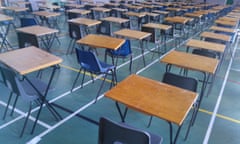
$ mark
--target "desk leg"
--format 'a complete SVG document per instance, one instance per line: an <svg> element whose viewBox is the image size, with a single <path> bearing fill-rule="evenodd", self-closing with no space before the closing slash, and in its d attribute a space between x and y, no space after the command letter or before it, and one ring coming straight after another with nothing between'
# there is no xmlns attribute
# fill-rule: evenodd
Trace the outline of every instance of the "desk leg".
<svg viewBox="0 0 240 144"><path fill-rule="evenodd" d="M171 122L167 122L169 123L170 133L170 144L176 144L177 140L178 137L181 129L182 125L179 126L177 130L177 132L173 140L173 130L172 123Z"/></svg>
<svg viewBox="0 0 240 144"><path fill-rule="evenodd" d="M125 118L127 114L128 109L126 106L123 114L122 112L119 105L117 101L115 103L118 111L120 115L122 123L123 122L125 122Z"/></svg>
<svg viewBox="0 0 240 144"><path fill-rule="evenodd" d="M52 82L53 78L55 74L55 72L58 67L56 66L54 66L53 71L50 77L50 79L47 86L46 90L42 98L41 104L36 117L34 124L32 128L31 134L33 134L34 131L38 120L42 109L43 105L46 101L46 97L48 93L48 91ZM54 110L52 111L55 111L57 115L58 115L60 119L62 119L60 115Z"/></svg>
<svg viewBox="0 0 240 144"><path fill-rule="evenodd" d="M139 42L140 44L141 52L143 60L144 66L145 68L146 64L144 55L144 51L143 40L140 40Z"/></svg>

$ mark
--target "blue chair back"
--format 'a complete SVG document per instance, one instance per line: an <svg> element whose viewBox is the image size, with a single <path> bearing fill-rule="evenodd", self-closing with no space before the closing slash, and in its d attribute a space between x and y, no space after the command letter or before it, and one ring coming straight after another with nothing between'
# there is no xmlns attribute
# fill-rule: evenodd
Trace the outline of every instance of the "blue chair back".
<svg viewBox="0 0 240 144"><path fill-rule="evenodd" d="M172 73L166 72L164 75L162 82L182 88L188 90L195 92L197 91L197 87L198 83L196 79L192 78L179 75L174 74Z"/></svg>
<svg viewBox="0 0 240 144"><path fill-rule="evenodd" d="M131 45L130 40L127 39L123 45L118 49L114 51L111 51L111 54L117 56L126 56L132 53L131 49Z"/></svg>
<svg viewBox="0 0 240 144"><path fill-rule="evenodd" d="M77 59L82 68L86 70L94 73L101 72L101 66L99 61L96 55L94 55L96 54L90 51L84 51L76 48Z"/></svg>
<svg viewBox="0 0 240 144"><path fill-rule="evenodd" d="M135 129L126 125L114 122L105 118L101 118L100 120L99 129L99 133L98 144L138 144L150 144L150 135L147 133L146 132Z"/></svg>
<svg viewBox="0 0 240 144"><path fill-rule="evenodd" d="M33 18L20 18L21 27L22 27L28 26L37 25L37 23L35 19Z"/></svg>

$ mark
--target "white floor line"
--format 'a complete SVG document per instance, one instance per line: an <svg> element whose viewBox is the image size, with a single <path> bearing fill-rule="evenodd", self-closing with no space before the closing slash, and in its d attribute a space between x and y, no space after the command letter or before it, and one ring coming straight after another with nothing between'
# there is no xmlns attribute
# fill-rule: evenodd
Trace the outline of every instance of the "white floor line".
<svg viewBox="0 0 240 144"><path fill-rule="evenodd" d="M90 106L91 105L95 103L95 99L91 101L77 110L73 113L72 113L68 116L63 119L56 124L52 126L48 129L37 136L34 137L34 138L27 142L27 144L35 144L39 142L43 136L44 136L53 130L67 121L73 117L77 114L79 113ZM98 97L100 98L98 99L100 99L104 96L102 95Z"/></svg>
<svg viewBox="0 0 240 144"><path fill-rule="evenodd" d="M232 65L233 59L234 58L236 49L238 45L239 39L237 39L237 43L234 48L233 52L233 56L230 60L224 80L219 94L216 104L214 108L214 111L213 111L211 119L209 123L208 128L203 141L203 144L208 144L209 139L211 135L214 123L215 123L215 119L219 108L223 93L226 85L230 70Z"/></svg>
<svg viewBox="0 0 240 144"><path fill-rule="evenodd" d="M27 113L24 112L16 108L15 107L14 112L15 112L21 115L12 120L0 126L0 130L1 129L11 124L16 121L21 119L22 118L23 118L27 116ZM48 128L51 126L47 124L39 120L38 119L38 124L39 124L44 127L47 128ZM6 107L7 104L5 102L1 101L0 100L0 104ZM28 118L33 121L35 121L35 118L31 116ZM10 110L13 108L10 104L9 107Z"/></svg>

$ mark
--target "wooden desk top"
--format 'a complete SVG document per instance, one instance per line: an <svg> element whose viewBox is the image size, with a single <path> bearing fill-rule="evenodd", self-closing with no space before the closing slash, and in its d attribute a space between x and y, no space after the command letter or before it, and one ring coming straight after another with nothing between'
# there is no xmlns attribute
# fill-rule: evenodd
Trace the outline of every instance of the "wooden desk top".
<svg viewBox="0 0 240 144"><path fill-rule="evenodd" d="M180 126L183 122L191 108L194 102L196 101L198 94L193 92L176 87L157 81L147 78L133 74L128 77L122 81L117 84L118 85L112 88L112 89L105 93L105 96L109 98L124 104L128 107L144 113L150 115L157 117L162 119L176 124Z"/></svg>
<svg viewBox="0 0 240 144"><path fill-rule="evenodd" d="M59 30L46 27L37 25L33 25L35 26L30 26L19 28L16 29L17 32L20 32L30 34L37 36L42 36L50 34L57 33Z"/></svg>
<svg viewBox="0 0 240 144"><path fill-rule="evenodd" d="M182 24L186 24L188 21L188 19L184 17L166 17L164 20L169 22Z"/></svg>
<svg viewBox="0 0 240 144"><path fill-rule="evenodd" d="M47 18L59 16L62 14L54 12L44 11L37 11L32 13L32 14L39 16L46 17Z"/></svg>
<svg viewBox="0 0 240 144"><path fill-rule="evenodd" d="M102 35L92 34L90 34L86 36L77 41L78 44L87 45L91 47L98 48L104 48L108 49L117 50L125 41L124 39L116 38L108 36Z"/></svg>
<svg viewBox="0 0 240 144"><path fill-rule="evenodd" d="M238 22L240 20L238 18L234 18L225 16L223 17L218 18L218 20L230 21L234 22Z"/></svg>
<svg viewBox="0 0 240 144"><path fill-rule="evenodd" d="M6 65L10 67L16 71L20 74L23 75L36 71L55 65L60 64L62 61L62 59L39 48L37 48L33 46L25 48L24 48L6 52L0 54L0 61Z"/></svg>
<svg viewBox="0 0 240 144"><path fill-rule="evenodd" d="M95 8L91 8L91 10L101 12L105 12L103 13L111 11L111 9L109 9L101 7L93 7Z"/></svg>
<svg viewBox="0 0 240 144"><path fill-rule="evenodd" d="M84 6L85 5L75 4L65 4L65 6L75 8L83 8Z"/></svg>
<svg viewBox="0 0 240 144"><path fill-rule="evenodd" d="M5 21L9 21L13 20L13 17L8 16L3 14L0 14L0 22Z"/></svg>
<svg viewBox="0 0 240 144"><path fill-rule="evenodd" d="M156 17L160 15L157 13L145 12L144 12L147 16Z"/></svg>
<svg viewBox="0 0 240 144"><path fill-rule="evenodd" d="M166 11L155 10L152 12L164 15L168 15L170 13Z"/></svg>
<svg viewBox="0 0 240 144"><path fill-rule="evenodd" d="M143 39L148 37L152 34L150 33L144 32L135 30L127 29L122 29L113 33L116 35L117 35L130 38L139 40L143 40Z"/></svg>
<svg viewBox="0 0 240 144"><path fill-rule="evenodd" d="M101 20L106 21L117 23L121 24L122 23L128 22L130 20L127 19L115 17L104 17L106 18L102 18Z"/></svg>
<svg viewBox="0 0 240 144"><path fill-rule="evenodd" d="M218 24L231 26L235 27L237 24L237 22L224 20L215 20L215 23Z"/></svg>
<svg viewBox="0 0 240 144"><path fill-rule="evenodd" d="M125 14L125 15L139 17L140 18L146 16L146 14L145 13L131 12L127 12L123 14Z"/></svg>
<svg viewBox="0 0 240 144"><path fill-rule="evenodd" d="M225 49L226 46L225 45L212 42L205 41L193 39L190 39L186 44L186 46L194 48L199 48L203 49L210 50L223 53Z"/></svg>
<svg viewBox="0 0 240 144"><path fill-rule="evenodd" d="M184 15L189 17L200 18L203 16L202 14L198 13L185 13Z"/></svg>
<svg viewBox="0 0 240 144"><path fill-rule="evenodd" d="M76 9L71 9L66 12L70 13L74 13L84 15L91 13L91 11L90 10Z"/></svg>
<svg viewBox="0 0 240 144"><path fill-rule="evenodd" d="M112 10L115 10L121 12L126 12L127 10L128 9L116 8L112 8Z"/></svg>
<svg viewBox="0 0 240 144"><path fill-rule="evenodd" d="M144 24L143 27L145 27L157 29L164 30L165 31L170 29L173 27L170 25L161 24L155 23L146 23L148 24Z"/></svg>
<svg viewBox="0 0 240 144"><path fill-rule="evenodd" d="M200 34L200 37L209 38L211 38L221 40L226 42L230 42L231 40L231 36L225 34L221 34L212 32L204 32Z"/></svg>
<svg viewBox="0 0 240 144"><path fill-rule="evenodd" d="M100 21L86 18L75 18L67 21L78 25L84 25L88 27L94 26L99 24L102 22Z"/></svg>
<svg viewBox="0 0 240 144"><path fill-rule="evenodd" d="M181 9L179 8L168 7L167 9L166 7L166 10L171 11L181 11Z"/></svg>
<svg viewBox="0 0 240 144"><path fill-rule="evenodd" d="M229 33L234 33L235 31L235 29L222 27L218 26L212 26L208 29L216 31L228 32Z"/></svg>
<svg viewBox="0 0 240 144"><path fill-rule="evenodd" d="M175 51L172 51L163 57L160 61L164 63L171 64L180 67L192 70L204 72L208 73L213 74L215 73L219 62L220 61L216 59L203 56L192 54L184 52L177 51L173 50Z"/></svg>
<svg viewBox="0 0 240 144"><path fill-rule="evenodd" d="M51 9L52 10L62 8L60 6L49 4L40 4L39 6L40 8Z"/></svg>
<svg viewBox="0 0 240 144"><path fill-rule="evenodd" d="M117 7L121 5L118 3L113 3L109 2L104 4L105 5L115 7Z"/></svg>
<svg viewBox="0 0 240 144"><path fill-rule="evenodd" d="M9 7L1 7L1 9L10 10L16 12L21 12L26 11L29 9L27 8L21 7L11 6Z"/></svg>

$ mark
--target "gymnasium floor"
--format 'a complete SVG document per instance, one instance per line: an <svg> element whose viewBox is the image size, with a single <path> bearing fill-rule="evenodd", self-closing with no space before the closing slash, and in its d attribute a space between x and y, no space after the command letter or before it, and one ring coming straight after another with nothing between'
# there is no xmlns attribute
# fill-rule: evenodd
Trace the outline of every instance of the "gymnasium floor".
<svg viewBox="0 0 240 144"><path fill-rule="evenodd" d="M70 40L67 33L67 23L61 22L60 45L55 41L54 45L51 50L52 53L62 58L63 62L54 78L53 86L55 91L50 92L47 98L51 103L55 103L75 113L70 113L58 108L55 109L64 117L61 121L56 121L49 111L44 107L37 126L33 135L29 134L38 108L37 104L31 114L31 117L23 137L19 139L19 135L23 125L24 117L29 106L19 98L17 108L12 117L8 113L5 120L0 119L0 142L4 144L14 144L33 143L37 142L40 144L96 144L98 137L98 122L100 117L107 117L116 121L120 121L119 115L115 106L115 102L103 96L110 86L109 79L106 84L98 101L94 105L94 100L101 81L101 79L97 79L94 83L91 82L89 75L86 79L83 88L77 87L72 93L70 90L79 68L76 58L75 53L67 55L65 54ZM180 133L177 143L182 144L201 144L204 140L210 144L236 144L240 143L239 137L240 129L239 111L240 107L238 103L240 78L239 76L240 70L239 58L240 54L239 44L238 40L232 47L234 55L233 60L228 53L218 72L210 94L204 97L195 123L191 130L187 140L183 141L190 117L187 117ZM147 51L145 53L147 66L143 67L142 59L140 55L140 51L135 42L132 42L133 56L133 73L160 81L165 71L165 64L158 62L164 56ZM126 123L162 136L165 144L169 144L169 127L167 122L154 117L151 126L147 128L149 116L130 109L126 119ZM123 61L120 60L117 69L118 82L122 80L130 74L128 69L129 63L128 58ZM1 93L0 102L0 114L3 114L9 92L1 83L0 89ZM17 47L16 32L11 29L8 39L14 47ZM43 70L43 79L48 78L52 69ZM201 79L201 75L196 72L189 72L191 76ZM103 60L104 55L104 50L98 50L98 57ZM168 51L174 48L172 40L168 40ZM176 49L185 51L184 43L187 41L182 41L181 46ZM198 34L192 32L191 37L198 38ZM154 45L150 43L149 48L154 48ZM174 126L174 135L178 127ZM178 73L179 69L175 68L174 71ZM80 86L80 78L77 85Z"/></svg>

